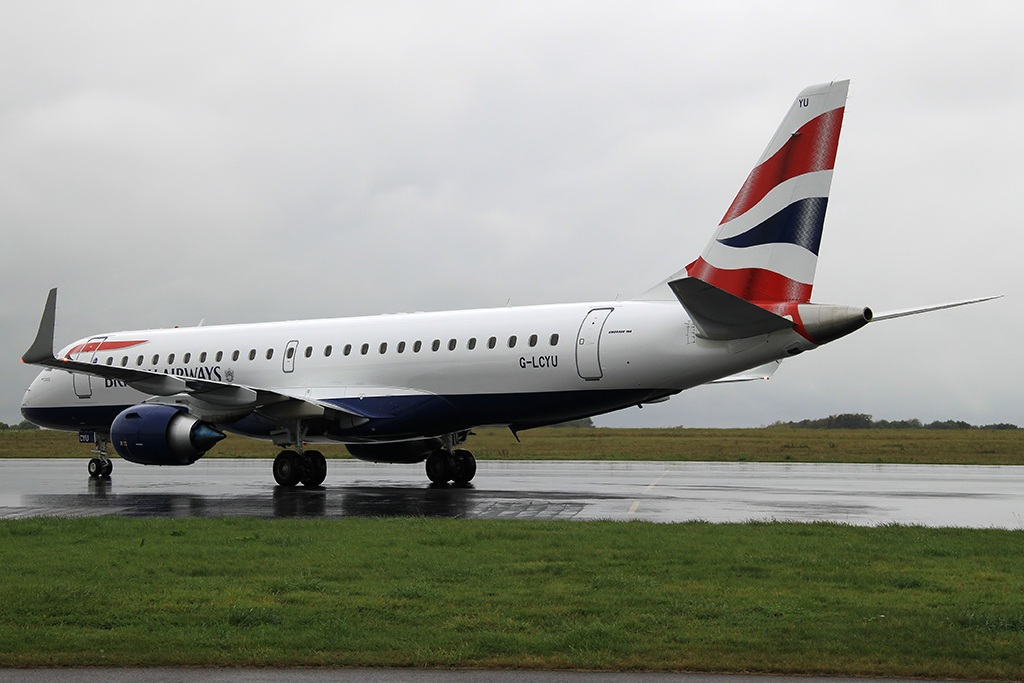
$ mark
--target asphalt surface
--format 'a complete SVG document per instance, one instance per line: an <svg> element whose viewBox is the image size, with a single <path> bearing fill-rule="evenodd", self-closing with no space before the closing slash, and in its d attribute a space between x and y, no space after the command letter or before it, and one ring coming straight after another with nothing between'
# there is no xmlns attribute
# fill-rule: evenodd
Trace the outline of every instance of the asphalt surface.
<svg viewBox="0 0 1024 683"><path fill-rule="evenodd" d="M461 518L618 520L742 522L752 520L833 521L857 525L896 523L938 526L1024 528L1024 467L978 466L582 461L480 461L477 477L468 487L433 486L427 482L421 465L381 465L352 460L332 460L324 487L285 489L274 485L270 460L204 460L188 467L143 467L116 459L112 478L97 480L87 477L85 459L0 459L0 518L47 516L221 517L225 516L322 518L415 516Z"/></svg>

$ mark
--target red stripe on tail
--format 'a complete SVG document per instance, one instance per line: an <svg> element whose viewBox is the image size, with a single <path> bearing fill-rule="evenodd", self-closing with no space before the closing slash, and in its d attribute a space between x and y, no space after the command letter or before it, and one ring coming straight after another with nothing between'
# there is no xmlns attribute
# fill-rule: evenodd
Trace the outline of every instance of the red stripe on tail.
<svg viewBox="0 0 1024 683"><path fill-rule="evenodd" d="M743 214L759 202L772 189L785 181L803 174L834 168L840 131L845 107L840 107L824 113L805 124L770 158L752 170L720 224L730 221Z"/></svg>
<svg viewBox="0 0 1024 683"><path fill-rule="evenodd" d="M734 295L751 302L806 302L810 300L812 285L799 282L774 272L757 268L747 268L730 270L714 267L700 257L685 268L688 274Z"/></svg>

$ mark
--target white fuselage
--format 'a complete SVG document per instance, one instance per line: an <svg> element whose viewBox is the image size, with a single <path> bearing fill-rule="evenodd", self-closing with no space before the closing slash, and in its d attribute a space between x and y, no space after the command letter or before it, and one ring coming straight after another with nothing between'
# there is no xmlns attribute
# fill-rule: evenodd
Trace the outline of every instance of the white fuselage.
<svg viewBox="0 0 1024 683"><path fill-rule="evenodd" d="M347 431L353 441L400 439L441 434L487 424L517 425L522 428L598 414L662 399L687 388L731 375L815 346L791 329L733 343L701 340L683 308L676 302L629 301L570 304L119 332L84 338L64 348L58 357L263 389L303 400L325 402L371 418L371 426ZM105 428L119 411L151 397L119 381L47 369L35 380L24 397L23 413L47 427L80 430ZM251 420L226 426L252 436L267 437L270 429ZM442 399L444 409L419 410L429 400ZM346 435L332 434L330 440L347 441Z"/></svg>

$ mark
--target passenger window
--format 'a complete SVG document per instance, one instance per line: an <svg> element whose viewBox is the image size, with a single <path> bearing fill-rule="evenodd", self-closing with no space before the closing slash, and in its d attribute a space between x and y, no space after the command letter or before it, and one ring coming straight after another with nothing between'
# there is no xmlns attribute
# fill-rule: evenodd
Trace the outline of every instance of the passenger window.
<svg viewBox="0 0 1024 683"><path fill-rule="evenodd" d="M379 353L382 355L386 353L387 349L387 344L386 342L382 342L379 347Z"/></svg>
<svg viewBox="0 0 1024 683"><path fill-rule="evenodd" d="M159 354L155 354L152 358L152 363L153 365L157 365L159 361Z"/></svg>
<svg viewBox="0 0 1024 683"><path fill-rule="evenodd" d="M168 355L167 363L169 364L173 364L175 356L175 355L176 354L172 353Z"/></svg>
<svg viewBox="0 0 1024 683"><path fill-rule="evenodd" d="M256 351L255 349L251 349L248 356L250 361L254 360L256 356Z"/></svg>
<svg viewBox="0 0 1024 683"><path fill-rule="evenodd" d="M467 344L467 348L470 350L476 349L475 348L477 341L475 337L473 337L468 340Z"/></svg>
<svg viewBox="0 0 1024 683"><path fill-rule="evenodd" d="M508 342L508 346L511 350L511 348L515 348L517 341L517 339L516 335L513 335L509 337Z"/></svg>
<svg viewBox="0 0 1024 683"><path fill-rule="evenodd" d="M457 340L453 338L449 340L448 347L449 351L454 351L457 345Z"/></svg>
<svg viewBox="0 0 1024 683"><path fill-rule="evenodd" d="M537 344L538 340L538 335L534 334L530 336L529 341L529 346L534 348Z"/></svg>
<svg viewBox="0 0 1024 683"><path fill-rule="evenodd" d="M141 355L139 355L137 359L137 365L140 366L142 365L144 361L144 357Z"/></svg>
<svg viewBox="0 0 1024 683"><path fill-rule="evenodd" d="M332 354L333 349L332 345L326 345L324 351L324 356L329 358Z"/></svg>
<svg viewBox="0 0 1024 683"><path fill-rule="evenodd" d="M413 348L413 352L415 353L419 353L422 347L422 343L419 339L414 343Z"/></svg>
<svg viewBox="0 0 1024 683"><path fill-rule="evenodd" d="M404 353L404 351L406 347L406 342L404 341L400 341L397 346L397 351L399 354Z"/></svg>
<svg viewBox="0 0 1024 683"><path fill-rule="evenodd" d="M128 358L127 356L123 356L120 363L122 367L126 367L128 363Z"/></svg>
<svg viewBox="0 0 1024 683"><path fill-rule="evenodd" d="M205 352L201 352L199 359L200 364L201 363L205 363L207 358L207 352L203 351Z"/></svg>
<svg viewBox="0 0 1024 683"><path fill-rule="evenodd" d="M550 345L555 347L558 343L559 339L559 334L555 333L551 335L550 340Z"/></svg>
<svg viewBox="0 0 1024 683"><path fill-rule="evenodd" d="M274 352L273 348L269 348L266 352L266 358L267 360L271 360L274 354Z"/></svg>
<svg viewBox="0 0 1024 683"><path fill-rule="evenodd" d="M369 347L368 343L363 343L360 350L361 354L361 355L365 355L368 353Z"/></svg>
<svg viewBox="0 0 1024 683"><path fill-rule="evenodd" d="M232 361L237 361L239 357L240 353L239 350L234 350L231 357Z"/></svg>
<svg viewBox="0 0 1024 683"><path fill-rule="evenodd" d="M431 347L434 352L438 351L440 347L440 341L439 339L435 339L432 343Z"/></svg>
<svg viewBox="0 0 1024 683"><path fill-rule="evenodd" d="M190 353L186 353L183 357L183 364L187 364L189 363L191 358L191 354Z"/></svg>
<svg viewBox="0 0 1024 683"><path fill-rule="evenodd" d="M343 350L343 355L345 356L349 356L352 350L352 345L350 344L346 344Z"/></svg>
<svg viewBox="0 0 1024 683"><path fill-rule="evenodd" d="M312 346L307 346L305 350L304 354L306 358L310 358L312 354L313 349Z"/></svg>
<svg viewBox="0 0 1024 683"><path fill-rule="evenodd" d="M295 347L289 346L286 350L286 359L291 360L294 356Z"/></svg>
<svg viewBox="0 0 1024 683"><path fill-rule="evenodd" d="M221 362L223 358L223 352L219 350L216 354L215 359L216 362Z"/></svg>
<svg viewBox="0 0 1024 683"><path fill-rule="evenodd" d="M113 357L108 357L106 360L106 365L110 366L113 362Z"/></svg>
<svg viewBox="0 0 1024 683"><path fill-rule="evenodd" d="M487 345L488 349L494 349L496 345L496 337L491 336L488 340Z"/></svg>

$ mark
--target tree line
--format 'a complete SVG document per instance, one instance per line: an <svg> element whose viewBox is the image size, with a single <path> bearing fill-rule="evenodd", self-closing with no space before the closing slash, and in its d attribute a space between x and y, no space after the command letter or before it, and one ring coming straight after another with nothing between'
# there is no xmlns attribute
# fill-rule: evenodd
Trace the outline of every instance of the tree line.
<svg viewBox="0 0 1024 683"><path fill-rule="evenodd" d="M770 426L809 429L955 429L959 430L972 429L993 429L997 430L1018 429L1018 425L1007 423L999 423L977 426L964 421L950 420L925 423L918 419L900 420L874 420L872 415L855 413L846 413L813 420L807 419L797 422L775 422Z"/></svg>
<svg viewBox="0 0 1024 683"><path fill-rule="evenodd" d="M0 422L0 430L35 430L40 428L27 420L24 420L16 425L9 425L3 422Z"/></svg>

